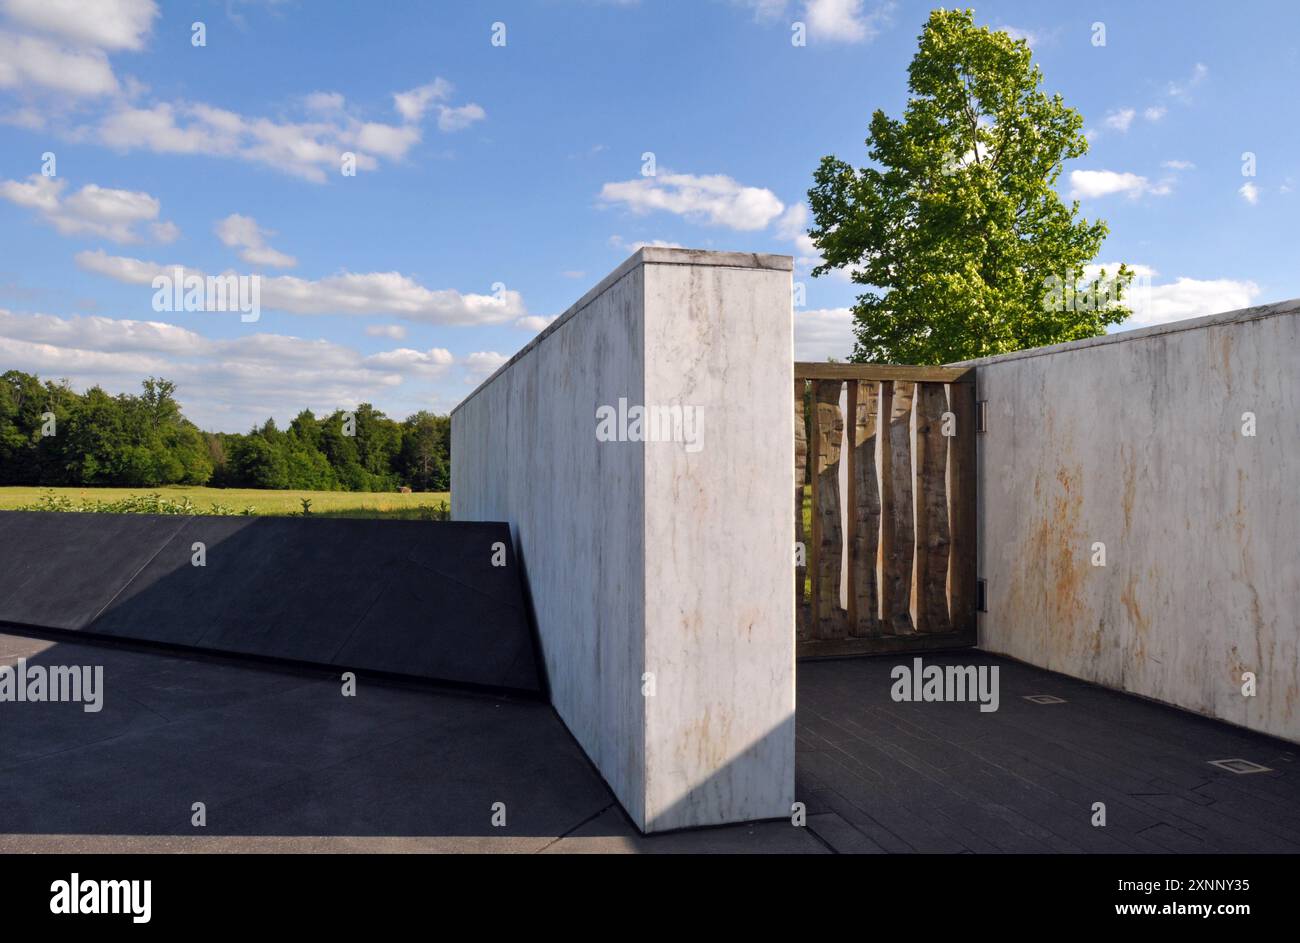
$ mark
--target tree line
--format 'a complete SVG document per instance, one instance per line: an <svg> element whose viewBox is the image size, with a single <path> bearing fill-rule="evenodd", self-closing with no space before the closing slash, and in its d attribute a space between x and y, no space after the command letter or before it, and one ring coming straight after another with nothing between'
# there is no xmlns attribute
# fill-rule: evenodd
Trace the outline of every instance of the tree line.
<svg viewBox="0 0 1300 943"><path fill-rule="evenodd" d="M65 381L46 380L17 370L0 374L0 485L157 487L170 484L279 489L367 491L394 491L404 486L416 491L445 491L449 489L450 417L421 411L397 422L369 404L319 417L304 409L282 430L271 419L243 434L204 432L184 416L175 397L176 385L162 377L144 379L141 393L110 395L97 385L79 394Z"/></svg>

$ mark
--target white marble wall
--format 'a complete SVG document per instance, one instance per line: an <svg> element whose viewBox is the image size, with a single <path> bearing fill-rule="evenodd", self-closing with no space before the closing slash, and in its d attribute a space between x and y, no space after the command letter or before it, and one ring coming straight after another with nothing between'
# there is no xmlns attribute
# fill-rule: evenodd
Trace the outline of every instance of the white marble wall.
<svg viewBox="0 0 1300 943"><path fill-rule="evenodd" d="M979 574L988 580L988 612L979 617L980 646L1061 672L1300 742L1300 387L1300 302L1295 301L978 361L978 397L987 400L987 433L978 437L980 487ZM1242 696L1245 671L1259 679L1256 696ZM1254 413L1256 436L1242 434L1245 413ZM1093 566L1095 543L1105 544L1105 566Z"/></svg>
<svg viewBox="0 0 1300 943"><path fill-rule="evenodd" d="M649 831L790 815L794 784L793 524L788 509L793 480L791 260L786 257L647 248L631 257L453 412L452 514L459 519L508 520L517 536L536 612L554 705L638 825ZM630 404L694 409L700 435L694 442L597 442L596 407Z"/></svg>
<svg viewBox="0 0 1300 943"><path fill-rule="evenodd" d="M647 443L645 471L646 667L657 675L657 692L646 704L647 818L652 830L789 815L794 789L794 606L792 574L794 530L789 497L794 490L793 350L789 259L765 257L744 266L711 264L712 254L646 266L646 332L645 393L648 403L693 405L703 419L699 451L691 452L674 443Z"/></svg>
<svg viewBox="0 0 1300 943"><path fill-rule="evenodd" d="M598 443L594 433L596 407L640 388L643 382L644 285L641 265L623 265L458 407L452 414L452 512L454 519L506 521L512 526L541 635L543 657L555 708L636 821L644 820L644 701L639 691L644 659L644 455L632 445Z"/></svg>

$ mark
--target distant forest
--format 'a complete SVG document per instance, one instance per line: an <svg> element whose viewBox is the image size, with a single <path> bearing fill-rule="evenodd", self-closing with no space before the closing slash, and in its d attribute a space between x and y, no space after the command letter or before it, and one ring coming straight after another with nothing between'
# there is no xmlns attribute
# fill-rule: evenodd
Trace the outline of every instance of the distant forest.
<svg viewBox="0 0 1300 943"><path fill-rule="evenodd" d="M154 487L173 484L273 489L395 491L404 485L415 491L445 491L449 489L450 419L421 410L398 423L366 403L350 413L340 410L321 418L304 409L282 431L271 419L245 434L204 432L183 416L171 381L152 377L143 381L141 394L112 396L96 386L79 395L66 384L13 370L0 375L0 485L99 486Z"/></svg>

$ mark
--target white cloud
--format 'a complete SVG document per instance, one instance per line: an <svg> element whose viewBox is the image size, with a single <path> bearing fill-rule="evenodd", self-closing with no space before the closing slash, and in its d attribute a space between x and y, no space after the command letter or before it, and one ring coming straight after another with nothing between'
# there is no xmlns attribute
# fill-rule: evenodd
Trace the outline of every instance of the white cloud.
<svg viewBox="0 0 1300 943"><path fill-rule="evenodd" d="M419 128L412 126L396 126L373 122L363 122L353 125L353 130L348 137L349 143L355 143L356 148L368 154L374 154L394 160L401 160L413 146L421 140L421 133Z"/></svg>
<svg viewBox="0 0 1300 943"><path fill-rule="evenodd" d="M192 331L178 326L160 322L121 320L99 316L77 316L66 318L43 314L23 315L0 308L0 336L34 343L107 352L148 352L186 355L209 350L208 341Z"/></svg>
<svg viewBox="0 0 1300 943"><path fill-rule="evenodd" d="M441 131L452 132L461 130L486 117L486 113L482 107L474 103L470 103L459 107L439 106L438 126Z"/></svg>
<svg viewBox="0 0 1300 943"><path fill-rule="evenodd" d="M810 37L832 41L855 43L873 40L888 21L894 3L881 3L870 13L864 12L864 0L805 0L804 14Z"/></svg>
<svg viewBox="0 0 1300 943"><path fill-rule="evenodd" d="M796 255L796 264L802 267L813 267L822 263L821 256L807 232L810 224L810 211L805 203L800 202L790 205L778 220L776 226L777 238L794 243Z"/></svg>
<svg viewBox="0 0 1300 943"><path fill-rule="evenodd" d="M609 238L608 243L612 248L618 249L630 254L634 253L644 247L673 248L685 248L682 244L664 240L635 241L629 242L616 233Z"/></svg>
<svg viewBox="0 0 1300 943"><path fill-rule="evenodd" d="M1158 196L1164 196L1172 192L1172 183L1166 180L1153 183L1145 177L1128 172L1100 171L1081 171L1077 170L1070 173L1070 197L1084 199L1101 197L1121 193L1133 198L1146 194Z"/></svg>
<svg viewBox="0 0 1300 943"><path fill-rule="evenodd" d="M550 316L533 315L516 319L515 326L519 328L533 333L537 333L543 330L553 322L557 316Z"/></svg>
<svg viewBox="0 0 1300 943"><path fill-rule="evenodd" d="M1182 276L1166 284L1155 284L1159 273L1153 266L1142 264L1128 264L1136 277L1126 293L1122 303L1131 308L1134 314L1121 326L1121 330L1149 326L1230 311L1250 306L1260 290L1257 284L1248 280L1218 279L1198 279ZM1085 283L1094 280L1103 268L1111 276L1119 270L1120 263L1112 261L1085 265L1082 273Z"/></svg>
<svg viewBox="0 0 1300 943"><path fill-rule="evenodd" d="M0 29L0 88L21 89L32 87L73 97L92 98L115 94L119 87L106 55L99 49L70 48L44 38L11 33Z"/></svg>
<svg viewBox="0 0 1300 943"><path fill-rule="evenodd" d="M847 360L854 350L853 318L851 308L844 307L830 309L796 310L794 314L794 355L796 361L823 362L830 356L838 360Z"/></svg>
<svg viewBox="0 0 1300 943"><path fill-rule="evenodd" d="M21 107L12 111L0 113L0 123L29 130L44 130L47 123L47 116L43 111L29 107Z"/></svg>
<svg viewBox="0 0 1300 943"><path fill-rule="evenodd" d="M161 102L139 107L119 103L92 128L78 130L77 137L89 137L120 151L146 150L158 153L202 155L238 159L256 163L318 183L341 171L343 153L355 154L357 170L377 170L380 158L401 162L422 139L420 120L434 97L450 94L451 85L439 78L429 85L394 95L395 106L404 119L401 124L359 120L345 110L343 96L335 92L313 92L301 101L310 118L304 121L279 121L246 115L198 102ZM438 127L444 131L457 131L485 117L484 109L473 103L455 107L439 104Z"/></svg>
<svg viewBox="0 0 1300 943"><path fill-rule="evenodd" d="M217 222L215 229L217 236L226 246L238 249L238 257L250 265L283 268L296 266L296 259L269 246L265 240L275 233L261 228L254 218L235 213Z"/></svg>
<svg viewBox="0 0 1300 943"><path fill-rule="evenodd" d="M388 324L384 325L367 325L364 332L369 336L386 337L393 340L402 340L406 338L408 332L405 326L397 324Z"/></svg>
<svg viewBox="0 0 1300 943"><path fill-rule="evenodd" d="M1126 323L1125 327L1143 327L1250 307L1260 290L1255 282L1229 279L1202 280L1179 276L1174 282L1164 285L1154 285L1144 292L1139 289L1133 296L1134 316Z"/></svg>
<svg viewBox="0 0 1300 943"><path fill-rule="evenodd" d="M42 175L38 173L30 175L27 182L7 180L0 184L0 196L19 206L38 210L45 214L51 214L57 211L60 204L60 193L65 185L64 181Z"/></svg>
<svg viewBox="0 0 1300 943"><path fill-rule="evenodd" d="M420 351L409 348L400 348L367 356L363 361L366 365L386 370L393 370L404 373L430 373L436 375L444 373L455 361L451 353L443 348L432 348L426 351Z"/></svg>
<svg viewBox="0 0 1300 943"><path fill-rule="evenodd" d="M1193 162L1184 160L1169 160L1163 162L1161 166L1168 169L1179 171L1194 169L1196 165Z"/></svg>
<svg viewBox="0 0 1300 943"><path fill-rule="evenodd" d="M1108 113L1104 122L1106 126L1121 132L1127 132L1134 118L1136 113L1133 108L1125 108Z"/></svg>
<svg viewBox="0 0 1300 943"><path fill-rule="evenodd" d="M1190 96L1191 90L1197 87L1208 77L1209 71L1208 67L1202 63L1196 63L1188 79L1183 82L1169 82L1167 88L1167 94L1171 97L1185 102Z"/></svg>
<svg viewBox="0 0 1300 943"><path fill-rule="evenodd" d="M1208 74L1208 69L1204 64L1198 63L1185 83L1169 82L1166 89L1166 96L1187 104L1190 100L1190 91L1205 80ZM1121 133L1127 133L1137 113L1134 108L1120 108L1109 112L1103 120L1106 126ZM1158 122L1166 116L1168 110L1165 104L1155 103L1142 110L1142 117L1149 122ZM1085 131L1085 137L1091 141L1100 136L1100 132L1091 128Z"/></svg>
<svg viewBox="0 0 1300 943"><path fill-rule="evenodd" d="M163 244L169 244L179 238L180 234L180 229L176 224L170 221L149 224L149 230L154 241Z"/></svg>
<svg viewBox="0 0 1300 943"><path fill-rule="evenodd" d="M807 231L811 224L811 212L805 203L800 202L790 205L776 222L775 235L779 239L793 243L795 271L804 273L822 264L824 260ZM832 269L825 277L831 278L847 283L852 283L852 266Z"/></svg>
<svg viewBox="0 0 1300 943"><path fill-rule="evenodd" d="M805 203L797 203L789 206L777 223L776 230L776 237L794 243L794 260L796 272L805 273L822 264L824 260L807 231L810 225L810 211ZM852 284L853 266L832 269L825 277Z"/></svg>
<svg viewBox="0 0 1300 943"><path fill-rule="evenodd" d="M724 174L700 176L665 172L656 176L604 184L598 198L606 204L620 204L635 214L645 214L655 210L667 211L694 221L723 226L740 231L762 230L785 210L782 203L769 189L744 186Z"/></svg>
<svg viewBox="0 0 1300 943"><path fill-rule="evenodd" d="M451 83L440 77L436 77L433 82L401 93L394 93L393 97L395 106L403 119L409 122L416 122L420 121L431 102L448 100L454 90Z"/></svg>
<svg viewBox="0 0 1300 943"><path fill-rule="evenodd" d="M1041 41L1041 37L1038 32L1019 28L1012 26L1003 26L998 29L1004 32L1014 40L1023 40L1032 48L1036 47Z"/></svg>
<svg viewBox="0 0 1300 943"><path fill-rule="evenodd" d="M805 203L800 202L789 205L776 222L776 233L779 238L788 241L798 241L802 239L808 240L802 247L812 251L811 237L806 234L809 227L810 211Z"/></svg>
<svg viewBox="0 0 1300 943"><path fill-rule="evenodd" d="M53 35L66 42L108 50L141 50L159 10L153 0L94 0L93 4L80 0L0 0L0 9L8 18L25 27Z"/></svg>
<svg viewBox="0 0 1300 943"><path fill-rule="evenodd" d="M732 0L733 5L747 8L753 11L755 22L769 22L781 18L785 13L789 0Z"/></svg>
<svg viewBox="0 0 1300 943"><path fill-rule="evenodd" d="M253 118L200 103L159 103L147 108L122 107L104 117L92 133L101 143L125 153L134 150L233 158L258 163L315 182L325 182L328 173L340 173L343 152L355 153L358 170L372 170L378 167L377 155L398 161L421 139L419 127L362 122L347 116L300 123L279 123L263 118Z"/></svg>
<svg viewBox="0 0 1300 943"><path fill-rule="evenodd" d="M304 106L310 111L327 113L332 112L343 111L345 104L345 99L342 93L317 91L304 96Z"/></svg>
<svg viewBox="0 0 1300 943"><path fill-rule="evenodd" d="M448 325L475 325L503 323L526 314L522 297L518 292L503 290L492 295L466 294L450 289L432 290L397 272L352 273L344 271L316 281L289 276L264 276L260 278L261 304L264 309L307 315L323 314L391 316L414 322ZM173 275L176 266L106 254L101 250L77 253L75 261L81 268L127 284L150 285L155 277ZM186 268L185 274L203 275L198 269Z"/></svg>
<svg viewBox="0 0 1300 943"><path fill-rule="evenodd" d="M465 374L465 383L470 384L476 384L487 378L506 362L510 358L493 350L486 352L474 352L465 357L463 363Z"/></svg>
<svg viewBox="0 0 1300 943"><path fill-rule="evenodd" d="M0 197L22 207L36 210L44 220L64 236L92 236L120 243L138 243L144 239L138 228L148 226L150 238L160 242L172 242L179 236L179 230L174 223L159 221L160 201L147 193L101 187L92 183L63 198L66 181L37 173L29 176L26 181L0 181Z"/></svg>
<svg viewBox="0 0 1300 943"><path fill-rule="evenodd" d="M1258 202L1260 190L1254 183L1248 181L1239 188L1238 192L1245 201L1251 205L1256 205Z"/></svg>
<svg viewBox="0 0 1300 943"><path fill-rule="evenodd" d="M1082 267L1082 279L1083 283L1089 283L1097 279L1102 271L1106 272L1108 276L1113 276L1120 270L1121 262L1106 262L1092 263ZM1137 277L1134 284L1147 283L1158 274L1154 268L1147 265L1134 263L1127 266Z"/></svg>
<svg viewBox="0 0 1300 943"><path fill-rule="evenodd" d="M474 102L454 106L449 100L453 88L444 78L393 96L402 123L366 121L352 115L341 92L317 90L296 100L305 120L281 120L243 114L196 101L142 101L148 89L132 77L119 83L108 60L109 52L143 50L158 9L152 0L0 0L9 28L0 28L0 88L57 93L56 106L37 107L27 104L0 116L1 123L44 130L53 114L57 131L74 143L95 142L123 152L142 150L166 154L191 154L253 162L318 183L341 171L344 153L354 154L356 170L376 170L381 159L401 162L422 139L421 120L431 103L438 103L437 126L445 132L460 130L487 117L483 108ZM67 99L109 98L108 106L87 123L68 123Z"/></svg>
<svg viewBox="0 0 1300 943"><path fill-rule="evenodd" d="M111 393L138 392L142 377L162 375L178 383L178 395L187 416L204 428L241 432L273 415L282 424L304 407L320 414L370 401L385 409L384 402L398 396L409 381L419 387L407 399L421 404L432 398L426 383L446 376L456 359L441 347L422 351L403 348L367 355L343 344L284 335L251 334L229 339L211 339L189 329L166 323L87 316L60 317L40 314L18 314L0 308L0 359L7 367L70 380L80 389L99 384Z"/></svg>
<svg viewBox="0 0 1300 943"><path fill-rule="evenodd" d="M473 103L456 106L446 104L454 90L451 83L440 77L430 83L393 96L396 109L405 121L413 123L421 120L431 105L437 103L438 126L441 131L452 132L461 130L486 117L486 112L480 105Z"/></svg>
<svg viewBox="0 0 1300 943"><path fill-rule="evenodd" d="M7 28L0 29L0 88L55 93L66 98L93 98L115 95L122 91L108 59L108 51L142 50L158 9L152 0L99 0L90 4L76 0L0 0L0 9L7 21ZM38 113L28 110L6 117L6 122L41 127L45 120ZM138 90L138 83L128 81L126 91L128 95Z"/></svg>

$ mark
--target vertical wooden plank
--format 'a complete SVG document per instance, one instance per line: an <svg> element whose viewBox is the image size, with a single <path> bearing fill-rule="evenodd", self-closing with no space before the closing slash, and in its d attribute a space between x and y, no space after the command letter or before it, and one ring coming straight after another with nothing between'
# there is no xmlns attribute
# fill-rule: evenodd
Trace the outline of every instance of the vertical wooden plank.
<svg viewBox="0 0 1300 943"><path fill-rule="evenodd" d="M890 620L884 631L896 634L909 634L915 630L910 610L914 553L911 425L915 383L908 381L895 381L888 432L890 465L882 465L882 473L891 479L892 544L889 555L883 559L881 593L888 597Z"/></svg>
<svg viewBox="0 0 1300 943"><path fill-rule="evenodd" d="M818 380L813 381L817 452L814 517L817 570L815 586L817 618L813 624L814 638L843 638L845 628L840 602L842 559L842 524L839 485L839 466L844 426L839 401L843 380Z"/></svg>
<svg viewBox="0 0 1300 943"><path fill-rule="evenodd" d="M847 380L845 385L846 398L845 421L848 431L848 448L844 456L846 475L845 501L847 528L844 544L849 562L844 572L846 577L845 598L846 619L848 634L856 636L858 623L858 537L859 527L857 465L857 445L859 381Z"/></svg>
<svg viewBox="0 0 1300 943"><path fill-rule="evenodd" d="M949 473L950 517L952 529L951 560L949 579L950 612L954 631L972 635L976 634L977 526L975 406L976 390L974 381L950 384L951 408L956 417L956 436L952 439L949 457Z"/></svg>
<svg viewBox="0 0 1300 943"><path fill-rule="evenodd" d="M803 566L796 562L795 578L796 637L800 638L809 637L804 592L807 569L806 565L808 549L803 519L803 498L807 475L808 445L805 419L804 396L807 382L802 378L795 378L794 385L795 473L794 504L796 545L802 545Z"/></svg>
<svg viewBox="0 0 1300 943"><path fill-rule="evenodd" d="M807 569L810 577L809 592L809 614L808 633L810 638L819 638L820 612L820 577L819 554L822 539L821 528L822 519L819 509L818 471L820 459L819 455L821 435L820 428L820 416L816 395L816 381L809 381L813 393L809 417L808 442L808 469L812 478L810 490L810 537L807 556Z"/></svg>
<svg viewBox="0 0 1300 943"><path fill-rule="evenodd" d="M924 633L945 633L951 631L947 602L949 539L946 477L948 439L943 435L944 415L949 408L943 383L918 383L915 400L916 426L916 540L915 573L916 629Z"/></svg>
<svg viewBox="0 0 1300 943"><path fill-rule="evenodd" d="M858 388L856 408L851 414L854 418L853 459L850 481L855 482L854 497L850 504L855 513L850 518L856 522L849 543L854 550L850 572L854 577L849 599L856 598L855 617L849 619L849 630L851 635L866 636L878 634L880 629L878 614L879 597L876 573L881 513L881 506L876 467L877 385L874 381L852 381L851 385Z"/></svg>
<svg viewBox="0 0 1300 943"><path fill-rule="evenodd" d="M893 381L882 381L878 415L879 445L879 459L878 470L881 498L881 524L879 554L879 577L880 597L879 616L883 631L892 626L893 614L893 595L885 590L890 562L894 556L895 532L894 500L893 486L890 423L893 407Z"/></svg>

